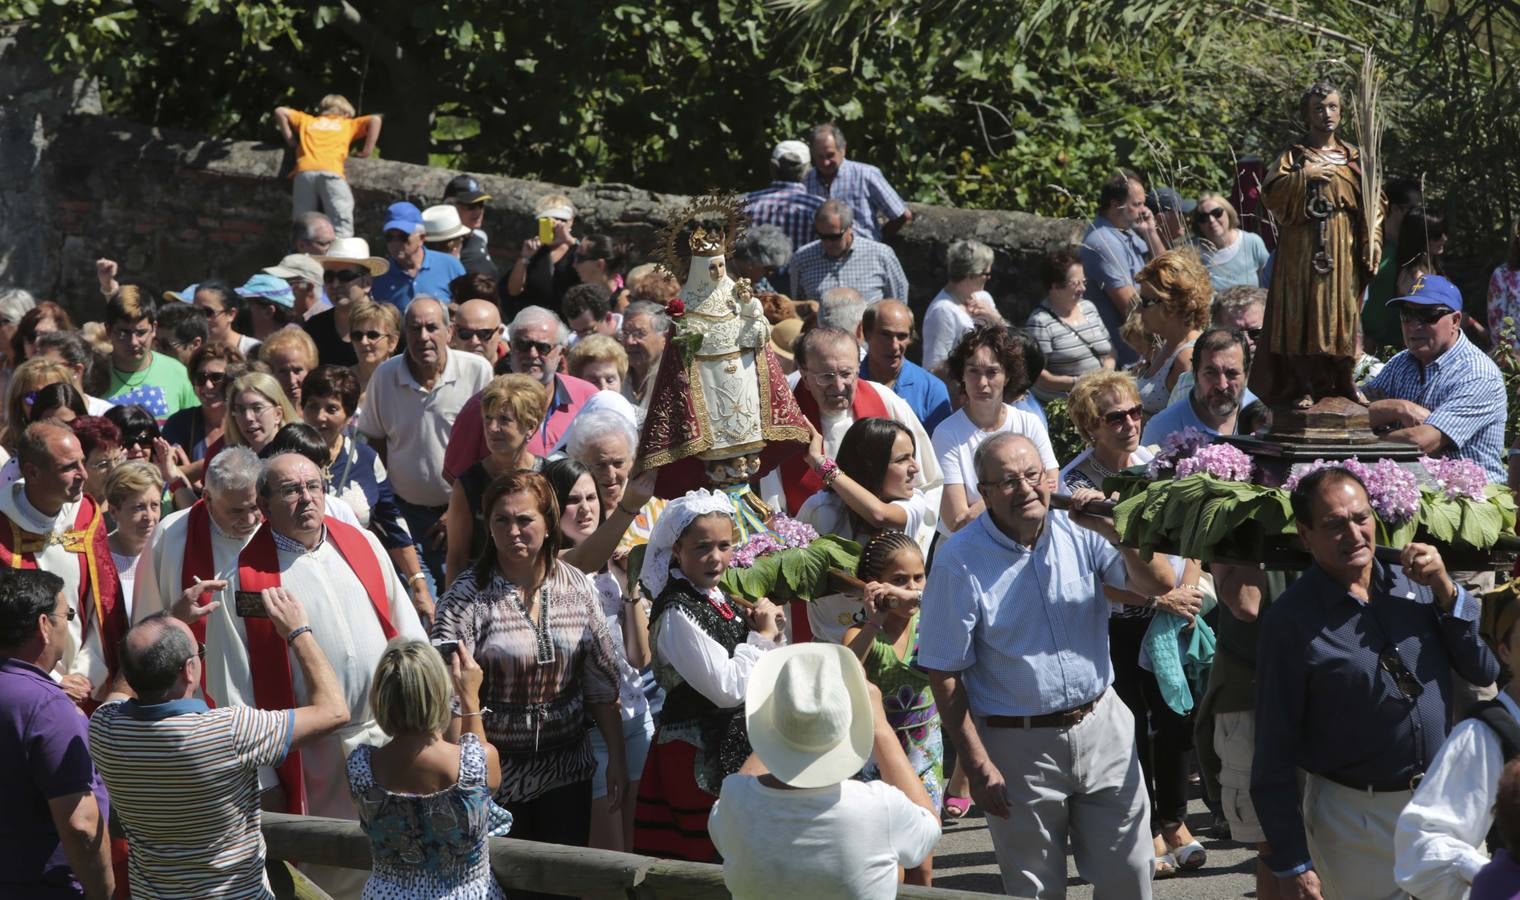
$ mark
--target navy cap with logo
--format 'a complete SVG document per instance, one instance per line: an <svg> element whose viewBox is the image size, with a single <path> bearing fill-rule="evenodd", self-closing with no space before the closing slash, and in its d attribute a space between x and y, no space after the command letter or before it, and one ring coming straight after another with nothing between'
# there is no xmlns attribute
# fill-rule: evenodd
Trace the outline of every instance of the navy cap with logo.
<svg viewBox="0 0 1520 900"><path fill-rule="evenodd" d="M483 190L477 179L469 175L460 175L453 178L446 187L443 198L445 202L459 204L472 204L490 200L491 196Z"/></svg>

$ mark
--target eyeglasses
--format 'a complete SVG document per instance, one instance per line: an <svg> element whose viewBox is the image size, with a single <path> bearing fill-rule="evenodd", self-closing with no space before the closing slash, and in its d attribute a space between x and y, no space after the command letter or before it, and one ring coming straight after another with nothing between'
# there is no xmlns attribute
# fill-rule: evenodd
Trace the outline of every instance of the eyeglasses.
<svg viewBox="0 0 1520 900"><path fill-rule="evenodd" d="M282 486L279 491L280 496L287 501L292 501L298 499L304 495L318 497L325 494L325 483L319 480L314 480L301 483L295 483Z"/></svg>
<svg viewBox="0 0 1520 900"><path fill-rule="evenodd" d="M207 319L212 319L221 314L228 311L223 309L216 309L208 307L198 307L202 315Z"/></svg>
<svg viewBox="0 0 1520 900"><path fill-rule="evenodd" d="M1045 478L1045 472L1038 470L1032 470L1023 474L1015 473L1005 478L995 482L983 482L981 486L996 488L1003 492L1011 492L1018 487L1026 485L1033 488L1038 488Z"/></svg>
<svg viewBox="0 0 1520 900"><path fill-rule="evenodd" d="M827 386L836 382L843 384L848 384L858 378L858 372L851 370L845 371L823 372L808 372L807 377L815 384L822 386Z"/></svg>
<svg viewBox="0 0 1520 900"><path fill-rule="evenodd" d="M77 614L75 609L71 607L67 607L65 613L61 615L68 621L75 621ZM61 614L49 613L46 614L51 618L57 619Z"/></svg>
<svg viewBox="0 0 1520 900"><path fill-rule="evenodd" d="M646 330L634 329L624 329L620 332L622 340L638 342L645 340L650 336L650 332Z"/></svg>
<svg viewBox="0 0 1520 900"><path fill-rule="evenodd" d="M1399 317L1402 322L1426 325L1432 325L1449 315L1453 315L1456 311L1444 306L1423 306L1408 304L1402 304L1399 308Z"/></svg>
<svg viewBox="0 0 1520 900"><path fill-rule="evenodd" d="M103 457L89 466L99 472L108 473L116 467L124 462L124 454L118 453Z"/></svg>
<svg viewBox="0 0 1520 900"><path fill-rule="evenodd" d="M848 231L843 231L836 233L832 233L816 232L818 239L824 242L835 242L843 239Z"/></svg>
<svg viewBox="0 0 1520 900"><path fill-rule="evenodd" d="M377 342L388 336L388 333L375 330L352 330L349 334L349 338L350 342L368 341L373 342Z"/></svg>
<svg viewBox="0 0 1520 900"><path fill-rule="evenodd" d="M152 448L155 442L161 435L155 430L147 430L138 432L124 438L123 443L123 447L130 448Z"/></svg>
<svg viewBox="0 0 1520 900"><path fill-rule="evenodd" d="M1194 220L1201 223L1208 219L1223 219L1227 214L1224 208L1220 207L1207 210L1200 210Z"/></svg>
<svg viewBox="0 0 1520 900"><path fill-rule="evenodd" d="M1250 341L1253 345L1258 342L1264 330L1262 327L1244 329L1242 332Z"/></svg>
<svg viewBox="0 0 1520 900"><path fill-rule="evenodd" d="M203 370L196 373L194 379L197 384L205 384L215 388L222 386L226 380L226 371L211 371Z"/></svg>
<svg viewBox="0 0 1520 900"><path fill-rule="evenodd" d="M323 277L324 282L331 282L339 284L347 284L360 278L368 274L367 270L326 270Z"/></svg>
<svg viewBox="0 0 1520 900"><path fill-rule="evenodd" d="M270 410L275 408L273 404L267 403L255 403L251 404L243 405L234 404L231 411L236 415L242 415L247 414L256 417L261 417Z"/></svg>
<svg viewBox="0 0 1520 900"><path fill-rule="evenodd" d="M513 349L520 353L527 353L531 351L542 357L546 357L555 349L557 345L549 342L535 341L524 338L513 338L512 343ZM483 340L490 336L487 334Z"/></svg>
<svg viewBox="0 0 1520 900"><path fill-rule="evenodd" d="M461 341L466 342L477 340L483 343L492 339L500 332L500 325L489 328L474 329L462 328L456 329L456 335ZM540 351L540 355L547 355L547 351Z"/></svg>
<svg viewBox="0 0 1520 900"><path fill-rule="evenodd" d="M1143 417L1143 408L1140 404L1124 409L1113 410L1103 415L1103 421L1110 426L1117 427L1123 424L1128 420L1140 421Z"/></svg>
<svg viewBox="0 0 1520 900"><path fill-rule="evenodd" d="M1149 308L1162 302L1163 298L1158 295L1147 296L1142 293L1139 299L1139 305L1141 309Z"/></svg>
<svg viewBox="0 0 1520 900"><path fill-rule="evenodd" d="M1379 665L1382 670L1393 677L1400 692L1409 700L1416 700L1423 694L1423 686L1417 678L1407 669L1398 653L1395 645L1390 645L1379 654Z"/></svg>

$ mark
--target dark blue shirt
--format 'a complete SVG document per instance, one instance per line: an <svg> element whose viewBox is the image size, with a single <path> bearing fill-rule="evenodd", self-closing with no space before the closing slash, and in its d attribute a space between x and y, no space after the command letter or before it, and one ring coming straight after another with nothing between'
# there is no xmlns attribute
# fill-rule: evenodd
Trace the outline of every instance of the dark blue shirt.
<svg viewBox="0 0 1520 900"><path fill-rule="evenodd" d="M393 263L386 273L375 278L370 293L376 302L389 302L403 313L415 296L422 295L432 296L447 305L451 299L449 284L453 279L466 274L464 267L456 257L424 248L424 259L415 277L410 275Z"/></svg>
<svg viewBox="0 0 1520 900"><path fill-rule="evenodd" d="M1425 771L1446 736L1453 669L1466 680L1481 685L1491 683L1499 672L1496 661L1478 634L1478 602L1460 587L1450 615L1439 611L1431 590L1409 581L1401 569L1376 562L1368 602L1363 604L1317 566L1312 566L1274 602L1262 619L1258 646L1256 740L1250 794L1272 852L1265 862L1278 875L1296 874L1311 867L1299 801L1297 768L1352 785L1402 783ZM1407 699L1393 676L1380 667L1379 656L1394 646L1403 665L1423 686L1417 699Z"/></svg>
<svg viewBox="0 0 1520 900"><path fill-rule="evenodd" d="M945 383L941 379L908 360L904 359L896 381L890 387L912 410L920 421L926 433L932 434L936 426L953 412ZM862 360L859 377L864 380L871 380L867 360Z"/></svg>

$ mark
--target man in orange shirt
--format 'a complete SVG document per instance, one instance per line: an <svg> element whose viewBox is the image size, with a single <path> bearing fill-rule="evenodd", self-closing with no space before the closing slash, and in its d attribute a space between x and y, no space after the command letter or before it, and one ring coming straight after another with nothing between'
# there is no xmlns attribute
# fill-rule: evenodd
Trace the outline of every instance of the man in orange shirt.
<svg viewBox="0 0 1520 900"><path fill-rule="evenodd" d="M368 157L375 148L381 129L381 118L377 115L358 117L349 101L341 95L324 96L315 116L283 106L274 109L276 123L286 144L296 150L293 187L293 221L308 212L321 209L331 220L337 237L351 237L353 233L353 197L344 175L344 163L352 143L362 137L365 145L354 155L360 158Z"/></svg>

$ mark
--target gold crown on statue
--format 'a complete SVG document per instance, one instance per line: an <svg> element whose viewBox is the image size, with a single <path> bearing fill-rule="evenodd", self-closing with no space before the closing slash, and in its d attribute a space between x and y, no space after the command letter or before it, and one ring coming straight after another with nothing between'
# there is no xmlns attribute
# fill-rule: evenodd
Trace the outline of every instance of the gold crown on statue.
<svg viewBox="0 0 1520 900"><path fill-rule="evenodd" d="M672 214L661 231L659 244L653 256L660 266L683 282L689 267L689 259L678 250L681 234L690 224L695 226L686 242L691 255L705 256L728 255L749 223L743 196L735 193L711 192L691 199L684 207ZM721 217L722 227L707 227Z"/></svg>

